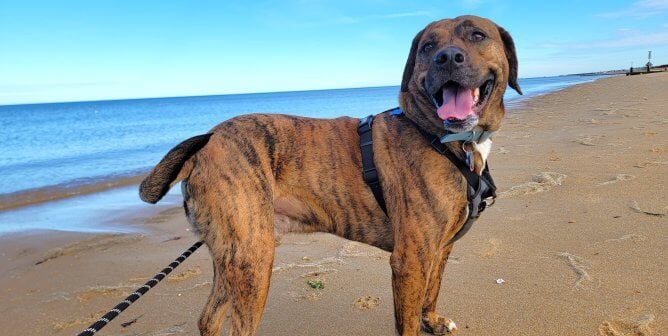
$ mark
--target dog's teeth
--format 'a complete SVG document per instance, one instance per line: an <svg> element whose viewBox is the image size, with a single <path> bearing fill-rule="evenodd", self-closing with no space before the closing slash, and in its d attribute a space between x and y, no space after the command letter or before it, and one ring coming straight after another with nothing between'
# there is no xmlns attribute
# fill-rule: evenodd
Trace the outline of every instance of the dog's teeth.
<svg viewBox="0 0 668 336"><path fill-rule="evenodd" d="M476 103L478 102L480 94L480 90L479 88L475 88L473 91L473 102Z"/></svg>

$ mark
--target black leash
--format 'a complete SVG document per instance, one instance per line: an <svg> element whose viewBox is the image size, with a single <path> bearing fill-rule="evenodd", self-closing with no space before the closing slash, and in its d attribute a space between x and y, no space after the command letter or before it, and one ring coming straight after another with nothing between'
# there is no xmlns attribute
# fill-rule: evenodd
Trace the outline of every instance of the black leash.
<svg viewBox="0 0 668 336"><path fill-rule="evenodd" d="M204 242L200 241L194 244L167 267L157 274L151 279L108 312L85 330L78 334L78 336L89 336L93 335L101 329L138 299L161 281L187 258L201 246Z"/></svg>

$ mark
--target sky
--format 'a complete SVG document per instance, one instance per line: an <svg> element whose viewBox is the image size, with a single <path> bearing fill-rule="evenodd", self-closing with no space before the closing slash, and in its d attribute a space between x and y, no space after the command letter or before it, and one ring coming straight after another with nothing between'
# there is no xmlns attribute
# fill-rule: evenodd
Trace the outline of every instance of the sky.
<svg viewBox="0 0 668 336"><path fill-rule="evenodd" d="M432 21L469 14L490 18L512 34L517 48L520 77L539 77L642 66L647 62L647 51L652 50L653 64L668 64L668 0L606 1L523 1L467 0L460 1L322 0L250 1L94 0L22 1L0 0L0 105L11 104L284 91L398 85L412 39L419 30Z"/></svg>

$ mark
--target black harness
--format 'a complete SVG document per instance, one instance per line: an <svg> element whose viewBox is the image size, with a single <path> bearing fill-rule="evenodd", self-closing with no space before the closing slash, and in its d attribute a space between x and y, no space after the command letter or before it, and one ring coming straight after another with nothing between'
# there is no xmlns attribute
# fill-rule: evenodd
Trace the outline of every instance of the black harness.
<svg viewBox="0 0 668 336"><path fill-rule="evenodd" d="M496 187L493 180L486 163L481 175L471 171L470 166L449 150L445 144L441 143L440 138L427 133L416 126L420 132L430 143L435 150L450 160L459 170L466 179L467 183L468 216L466 222L448 243L448 245L453 243L462 237L470 228L475 220L477 220L486 207L492 205L496 197ZM387 215L387 210L373 156L372 125L375 116L371 115L359 121L358 132L360 139L360 148L362 157L363 173L364 180L370 188L380 207ZM385 112L391 112L392 115L401 116L404 114L399 107Z"/></svg>

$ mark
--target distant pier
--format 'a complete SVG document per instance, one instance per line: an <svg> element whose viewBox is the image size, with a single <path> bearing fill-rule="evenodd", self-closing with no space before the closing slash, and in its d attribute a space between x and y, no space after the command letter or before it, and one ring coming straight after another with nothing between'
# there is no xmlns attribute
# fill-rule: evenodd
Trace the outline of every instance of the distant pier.
<svg viewBox="0 0 668 336"><path fill-rule="evenodd" d="M668 65L660 65L662 66L642 67L630 67L629 70L625 71L625 75L629 76L634 75L649 74L647 73L661 72L668 71Z"/></svg>

